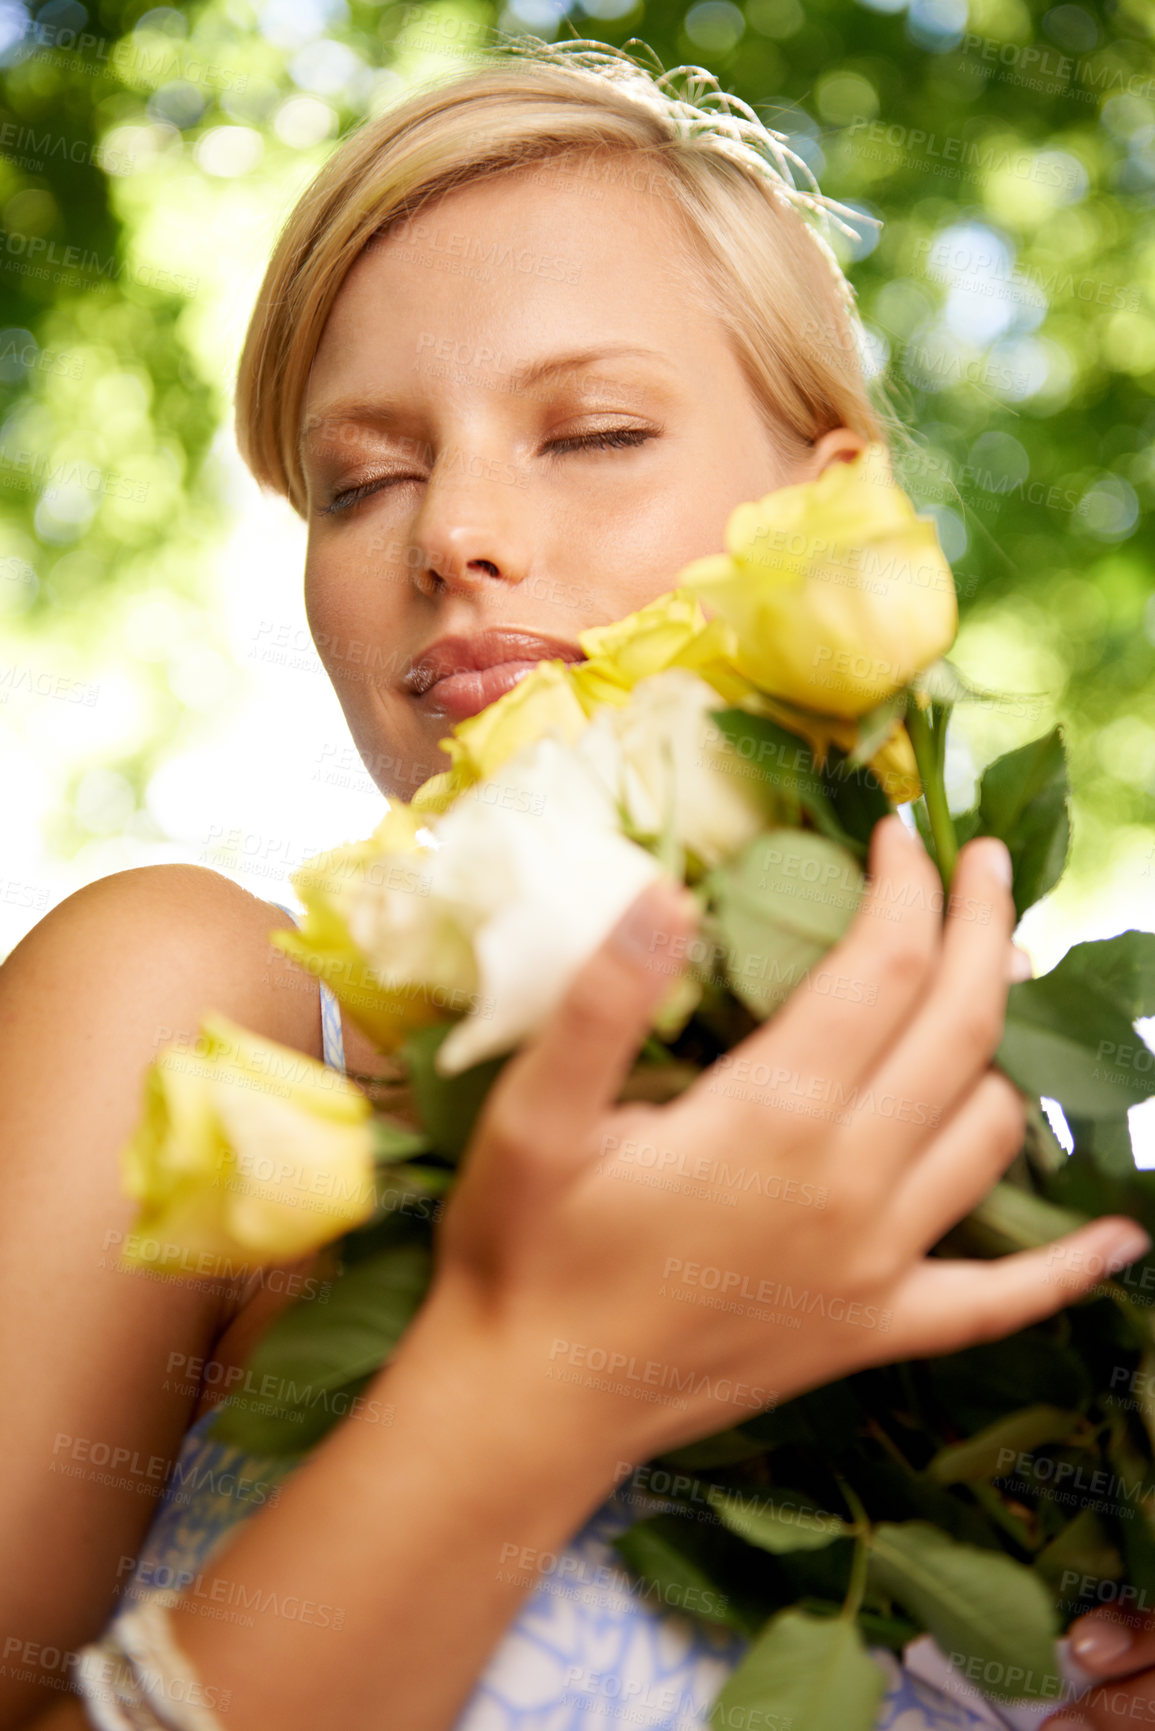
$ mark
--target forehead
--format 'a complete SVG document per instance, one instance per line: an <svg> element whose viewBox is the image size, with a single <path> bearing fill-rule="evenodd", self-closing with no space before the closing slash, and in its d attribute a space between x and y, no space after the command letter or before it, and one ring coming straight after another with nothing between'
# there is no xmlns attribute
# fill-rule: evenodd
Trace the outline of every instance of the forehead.
<svg viewBox="0 0 1155 1731"><path fill-rule="evenodd" d="M691 338L695 322L720 339L716 321L696 300L697 262L692 237L666 177L643 158L593 156L520 168L443 194L367 248L345 279L328 319L310 379L310 398L316 384L354 384L353 374L370 366L411 374L422 357L487 353L527 365L548 353L632 347L662 351L672 360Z"/></svg>

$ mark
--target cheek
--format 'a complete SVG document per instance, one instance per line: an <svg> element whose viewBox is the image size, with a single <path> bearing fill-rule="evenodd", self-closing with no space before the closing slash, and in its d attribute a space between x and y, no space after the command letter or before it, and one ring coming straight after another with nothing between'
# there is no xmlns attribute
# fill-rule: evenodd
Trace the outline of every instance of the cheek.
<svg viewBox="0 0 1155 1731"><path fill-rule="evenodd" d="M362 731L370 692L367 677L375 652L372 647L386 641L367 601L374 591L349 569L349 560L343 559L339 564L311 555L307 559L305 577L306 616L317 652L355 737Z"/></svg>
<svg viewBox="0 0 1155 1731"><path fill-rule="evenodd" d="M367 645L383 646L397 642L400 604L404 589L403 579L351 547L342 549L339 558L327 550L311 549L306 559L304 592L307 619L321 658L335 683L340 681L342 666L351 654L355 659L365 655Z"/></svg>
<svg viewBox="0 0 1155 1731"><path fill-rule="evenodd" d="M590 515L585 524L585 536L593 535L591 567L607 574L609 582L599 598L607 617L621 617L674 588L680 572L690 561L722 551L728 516L738 504L763 496L774 483L748 459L738 472L736 465L726 470L715 453L684 453L660 475L652 476L644 487Z"/></svg>

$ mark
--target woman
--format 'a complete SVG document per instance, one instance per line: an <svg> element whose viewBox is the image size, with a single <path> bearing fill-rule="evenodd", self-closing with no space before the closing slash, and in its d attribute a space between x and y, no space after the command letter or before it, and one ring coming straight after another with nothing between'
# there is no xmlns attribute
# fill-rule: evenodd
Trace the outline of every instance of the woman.
<svg viewBox="0 0 1155 1731"><path fill-rule="evenodd" d="M938 917L932 864L896 818L879 826L870 854L871 893L835 959L865 989L841 1002L802 993L747 1043L750 1057L829 1082L876 1082L929 1106L900 1144L892 1121L800 1119L701 1083L671 1106L614 1108L618 1085L671 975L652 964L693 930L684 894L664 885L642 896L493 1094L442 1229L434 1288L396 1356L368 1390L393 1423L344 1422L279 1491L260 1498L207 1568L206 1587L173 1612L163 1723L260 1728L594 1726L614 1703L596 1684L597 1630L571 1610L565 1695L533 1700L535 1574L605 1503L623 1469L733 1421L703 1394L683 1408L632 1401L553 1373L556 1356L595 1345L788 1397L860 1367L953 1349L1025 1326L1078 1295L1050 1279L1042 1252L984 1265L926 1261L925 1252L994 1182L1022 1141L1020 1098L991 1066L1014 962L1008 856L999 842L975 841L959 857L959 904L990 909L986 923ZM405 102L349 139L300 203L276 251L247 340L240 386L241 446L259 479L285 493L308 521L308 616L357 743L384 793L406 797L440 765L437 740L545 657L578 657L577 635L661 594L688 559L717 550L731 508L853 455L882 433L857 367L845 284L782 180L750 144L755 125L681 109L622 58L589 64L543 47L536 59L491 65ZM3 968L4 1315L20 1319L6 1348L9 1466L0 1487L5 1556L0 1726L119 1724L98 1691L45 1710L74 1650L99 1635L144 1553L156 1485L308 1264L266 1278L145 1285L117 1271L115 1249L131 1221L116 1170L149 1059L211 1009L316 1058L325 1050L316 986L268 945L283 914L208 871L175 866L118 874L83 889L44 919ZM612 1148L628 1133L698 1156L730 1153L825 1184L828 1207L704 1207L699 1197L612 1182ZM662 1298L660 1276L669 1255L836 1292L892 1319L887 1333L818 1316L786 1331ZM694 1681L718 1687L737 1650L692 1617L663 1612L651 1631ZM1073 1267L1124 1266L1148 1246L1134 1222L1108 1218L1072 1235ZM1108 1660L1133 1679L1089 1709L1097 1726L1122 1706L1155 1715L1149 1644ZM969 1725L972 1715L894 1677L882 1723ZM372 1071L373 1049L346 1023L350 1069ZM246 1619L227 1610L256 1593L278 1608ZM179 1517L197 1529L195 1495Z"/></svg>

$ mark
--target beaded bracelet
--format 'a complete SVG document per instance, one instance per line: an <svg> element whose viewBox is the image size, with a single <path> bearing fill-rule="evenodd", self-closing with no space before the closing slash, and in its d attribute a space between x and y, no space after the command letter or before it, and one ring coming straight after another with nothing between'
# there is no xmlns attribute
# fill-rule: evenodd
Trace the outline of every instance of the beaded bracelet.
<svg viewBox="0 0 1155 1731"><path fill-rule="evenodd" d="M101 1731L224 1731L221 1722L204 1700L206 1692L190 1662L174 1642L168 1609L179 1601L180 1594L168 1589L155 1593L119 1617L99 1641L84 1647L77 1656L75 1674L91 1722Z"/></svg>

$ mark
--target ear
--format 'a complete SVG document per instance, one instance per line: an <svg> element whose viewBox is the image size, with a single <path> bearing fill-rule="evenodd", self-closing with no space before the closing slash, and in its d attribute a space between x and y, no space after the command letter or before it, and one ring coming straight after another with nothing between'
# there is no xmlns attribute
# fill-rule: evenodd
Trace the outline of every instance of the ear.
<svg viewBox="0 0 1155 1731"><path fill-rule="evenodd" d="M851 461L867 448L868 441L861 435L847 427L841 426L826 433L817 440L806 462L806 479L814 480L833 463Z"/></svg>

